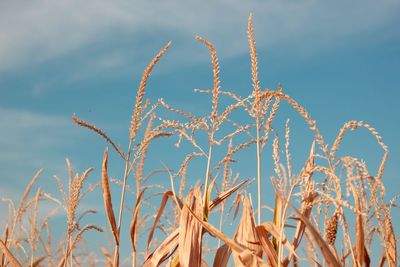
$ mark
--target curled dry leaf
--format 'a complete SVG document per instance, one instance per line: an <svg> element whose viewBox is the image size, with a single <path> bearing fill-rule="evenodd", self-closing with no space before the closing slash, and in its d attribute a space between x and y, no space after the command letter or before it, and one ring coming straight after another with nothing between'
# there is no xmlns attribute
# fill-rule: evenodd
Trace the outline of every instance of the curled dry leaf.
<svg viewBox="0 0 400 267"><path fill-rule="evenodd" d="M275 194L275 199L274 218L274 225L279 229L281 225L282 217L281 219L282 213L282 211L283 207L281 199L278 194ZM274 235L272 240L275 250L278 250L278 241L276 237Z"/></svg>
<svg viewBox="0 0 400 267"><path fill-rule="evenodd" d="M292 205L290 204L289 204L291 207L295 212L299 218L305 225L316 243L320 249L323 256L328 266L333 267L342 266L338 261L334 255L332 253L329 247L320 234L306 217Z"/></svg>
<svg viewBox="0 0 400 267"><path fill-rule="evenodd" d="M139 194L137 198L135 207L134 211L130 228L130 234L132 247L134 252L136 252L136 246L137 234L136 236L137 228L137 221L140 209L141 201L143 195L145 190L142 190Z"/></svg>
<svg viewBox="0 0 400 267"><path fill-rule="evenodd" d="M174 197L174 193L172 191L168 191L164 193L159 209L154 222L150 230L146 248L146 255L148 255L148 253L152 240L156 226L163 213L168 200L170 198ZM181 209L182 208L182 204L178 198L176 197L175 199L180 206L179 208Z"/></svg>
<svg viewBox="0 0 400 267"><path fill-rule="evenodd" d="M152 253L150 255L147 253L149 249L156 225L164 210L167 201L169 197L173 197L173 191L169 191L164 194L160 207L160 208L150 232L146 249L146 258L144 266L156 266L164 261L173 254L177 247L178 246L179 230L177 229L165 239L159 247ZM225 192L222 193L209 204L209 211L213 210L213 209L249 181L245 180ZM183 207L181 202L180 204L179 198L175 197L182 210Z"/></svg>
<svg viewBox="0 0 400 267"><path fill-rule="evenodd" d="M105 208L112 233L114 237L115 242L118 246L119 240L117 230L116 222L114 213L113 208L111 196L109 183L108 170L107 171L108 165L108 148L106 148L104 154L103 158L102 171L102 182L103 196Z"/></svg>
<svg viewBox="0 0 400 267"><path fill-rule="evenodd" d="M226 191L222 193L216 198L212 201L210 202L209 206L209 210L211 210L214 208L235 192L244 185L250 181L248 179L240 183Z"/></svg>
<svg viewBox="0 0 400 267"><path fill-rule="evenodd" d="M194 217L190 215L189 209L195 214L202 219L203 214L202 201L201 196L201 192L200 187L195 187L188 195L186 199L185 204L182 210L180 219L179 236L179 244L178 248L179 258L179 264L183 267L196 266L201 267L202 251L202 226Z"/></svg>
<svg viewBox="0 0 400 267"><path fill-rule="evenodd" d="M188 210L190 213L211 235L215 236L225 242L225 244L231 248L232 254L237 256L238 263L234 262L238 266L257 266L261 267L266 266L270 266L266 262L262 260L262 258L256 255L249 249L240 244L226 236L211 224L203 220L199 217L191 210L188 207Z"/></svg>
<svg viewBox="0 0 400 267"><path fill-rule="evenodd" d="M177 229L169 235L156 249L154 252L147 256L147 257L143 265L143 267L152 267L157 266L169 258L175 251L178 245L179 229Z"/></svg>
<svg viewBox="0 0 400 267"><path fill-rule="evenodd" d="M248 249L255 255L261 256L261 247L259 242L255 224L254 219L254 213L252 209L251 204L247 195L242 202L242 214L240 222L234 236L235 241ZM241 256L234 253L233 255L234 261L236 265L240 264L241 260L237 257Z"/></svg>
<svg viewBox="0 0 400 267"><path fill-rule="evenodd" d="M225 244L218 248L214 258L213 267L226 267L228 263L231 253L232 253L230 247Z"/></svg>
<svg viewBox="0 0 400 267"><path fill-rule="evenodd" d="M261 225L256 227L257 235L263 250L266 255L269 262L272 267L278 266L278 256L274 247L269 238L270 233Z"/></svg>
<svg viewBox="0 0 400 267"><path fill-rule="evenodd" d="M384 202L381 209L384 211L384 217L385 227L384 231L385 235L387 250L386 252L388 259L389 266L398 266L397 263L398 263L397 258L397 242L393 227L393 226L388 208Z"/></svg>
<svg viewBox="0 0 400 267"><path fill-rule="evenodd" d="M216 180L216 178L212 180L208 187L206 192L205 203L203 212L203 216L204 220L208 221L209 210L209 206L211 194L211 192Z"/></svg>
<svg viewBox="0 0 400 267"><path fill-rule="evenodd" d="M274 223L270 222L266 222L257 227L262 228L263 228L268 235L272 235L273 239L274 239L281 242L290 252L291 253L297 257L295 250L292 244L289 243L285 235L283 234L281 237L280 230ZM276 250L275 248L274 246L274 250Z"/></svg>

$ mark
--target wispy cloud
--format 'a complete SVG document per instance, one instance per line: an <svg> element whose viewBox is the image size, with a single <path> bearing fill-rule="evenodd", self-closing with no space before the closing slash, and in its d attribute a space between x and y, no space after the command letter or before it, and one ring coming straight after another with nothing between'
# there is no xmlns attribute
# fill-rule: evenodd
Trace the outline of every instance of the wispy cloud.
<svg viewBox="0 0 400 267"><path fill-rule="evenodd" d="M1 181L11 186L19 186L24 184L40 167L45 167L52 174L65 172L65 168L63 160L65 156L59 149L64 149L73 143L74 136L76 132L72 131L66 118L53 115L47 115L28 111L0 108L0 127L1 131L0 146L0 155ZM59 155L57 151L60 151Z"/></svg>
<svg viewBox="0 0 400 267"><path fill-rule="evenodd" d="M145 42L146 46L119 46L117 51L107 58L103 56L103 60L96 68L108 68L126 64L123 57L128 54L140 59L149 42L146 38L152 38L156 35L175 40L184 37L188 37L198 33L212 40L218 40L218 44L225 49L220 52L226 56L233 56L246 51L246 42L243 38L247 16L250 12L254 12L257 38L259 46L265 46L308 39L314 46L331 45L341 38L348 38L359 33L376 30L393 20L397 19L400 6L399 1L334 1L330 5L319 1L266 1L248 2L216 1L205 4L201 2L171 1L112 2L108 1L49 1L44 0L32 2L7 1L0 4L0 65L0 71L13 71L23 66L39 64L76 53L83 54L87 62L95 62L96 50L100 47L111 43L128 44L127 39L134 43ZM184 50L190 51L191 47L187 44L175 43L180 53ZM195 60L197 56L193 55L190 60Z"/></svg>
<svg viewBox="0 0 400 267"><path fill-rule="evenodd" d="M80 142L76 140L81 132L76 130L68 118L62 116L39 113L33 111L12 109L0 108L0 127L1 131L0 146L0 214L8 214L6 203L1 202L2 198L9 198L17 202L29 181L39 168L44 167L44 172L39 178L39 180L35 188L39 187L55 196L60 197L56 183L52 176L56 174L66 183L67 171L65 160L65 151L72 147L73 149L78 151ZM75 172L79 172L86 167L80 168L81 164L78 159L72 158L72 162ZM55 206L49 203L49 205L45 204L43 214L49 211ZM2 223L5 218L1 218L0 225ZM91 207L97 206L92 203Z"/></svg>
<svg viewBox="0 0 400 267"><path fill-rule="evenodd" d="M85 159L85 152L82 148L83 144L88 145L88 143L96 144L96 142L103 144L101 139L73 124L68 114L64 116L30 110L4 108L0 107L0 127L1 131L0 146L0 185L5 184L16 187L26 184L33 174L40 168L45 168L44 176L49 179L55 174L65 178L67 172L65 161L65 157L70 157L72 164L75 168L75 172L80 172L84 169L91 167L84 164L89 164L87 159ZM117 131L121 128L125 130L125 125L122 125L118 122L99 122L103 127Z"/></svg>

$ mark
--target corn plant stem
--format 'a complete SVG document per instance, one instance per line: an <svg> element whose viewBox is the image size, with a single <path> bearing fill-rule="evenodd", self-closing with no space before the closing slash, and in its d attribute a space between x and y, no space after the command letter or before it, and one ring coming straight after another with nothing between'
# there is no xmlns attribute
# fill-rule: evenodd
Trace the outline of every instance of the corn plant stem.
<svg viewBox="0 0 400 267"><path fill-rule="evenodd" d="M209 148L207 164L206 173L204 188L203 199L204 206L205 208L206 201L207 191L209 180L209 175L211 160L213 144L212 138L210 138L210 144Z"/></svg>
<svg viewBox="0 0 400 267"><path fill-rule="evenodd" d="M122 215L123 207L125 196L125 192L127 180L129 173L130 168L129 168L132 140L130 140L129 143L128 148L128 152L127 156L125 160L125 166L123 182L120 205L119 212L118 222L117 227L117 231L118 241L120 238L120 229L122 221ZM118 245L116 241L115 247L114 258L114 266L118 266L119 250L119 243Z"/></svg>
<svg viewBox="0 0 400 267"><path fill-rule="evenodd" d="M222 232L223 216L225 204L223 201L221 204L220 214L220 218L219 227L220 232ZM218 248L219 248L221 244L221 240L219 238L218 240Z"/></svg>
<svg viewBox="0 0 400 267"><path fill-rule="evenodd" d="M256 120L256 124L257 138L256 142L257 150L257 188L258 192L257 199L257 206L258 204L257 211L258 217L257 221L258 225L261 225L261 162L260 143L260 130L259 119L257 116Z"/></svg>
<svg viewBox="0 0 400 267"><path fill-rule="evenodd" d="M66 249L65 250L64 261L63 265L64 267L67 266L68 257L68 253L70 249L72 238L72 237L70 234L67 239Z"/></svg>
<svg viewBox="0 0 400 267"><path fill-rule="evenodd" d="M134 251L132 251L132 267L136 267L136 252Z"/></svg>
<svg viewBox="0 0 400 267"><path fill-rule="evenodd" d="M31 248L31 256L30 263L31 261L30 266L33 266L34 257L34 253L33 242L33 240L30 246Z"/></svg>
<svg viewBox="0 0 400 267"><path fill-rule="evenodd" d="M278 267L280 267L282 262L281 261L282 256L283 252L282 248L282 244L284 232L285 223L285 219L290 201L291 197L293 193L294 188L296 184L293 183L291 186L287 196L285 196L284 200L285 202L281 217L281 221L279 227L280 232L279 233L278 252ZM279 197L283 198L280 196L279 196Z"/></svg>
<svg viewBox="0 0 400 267"><path fill-rule="evenodd" d="M140 181L137 176L136 181L136 201L134 202L138 203L138 199L140 192ZM136 262L137 258L136 258L137 256L135 251L132 251L132 266L135 267L136 267Z"/></svg>
<svg viewBox="0 0 400 267"><path fill-rule="evenodd" d="M72 234L69 241L69 250L70 266L72 267L73 265L73 261L72 246Z"/></svg>
<svg viewBox="0 0 400 267"><path fill-rule="evenodd" d="M111 266L115 267L119 267L119 244L117 244L115 245L114 254L113 265Z"/></svg>
<svg viewBox="0 0 400 267"><path fill-rule="evenodd" d="M64 259L64 263L62 265L63 267L67 266L67 259L68 261L67 255L70 242L70 236L68 236L67 239L67 241L65 249ZM68 230L67 231L68 233Z"/></svg>

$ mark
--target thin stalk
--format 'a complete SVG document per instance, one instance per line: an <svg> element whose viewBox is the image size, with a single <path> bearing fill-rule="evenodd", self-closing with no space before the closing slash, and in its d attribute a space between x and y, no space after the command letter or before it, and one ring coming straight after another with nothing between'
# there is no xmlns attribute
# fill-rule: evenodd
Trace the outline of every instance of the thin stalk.
<svg viewBox="0 0 400 267"><path fill-rule="evenodd" d="M117 234L119 240L120 238L120 229L122 221L122 215L123 207L125 196L125 192L127 180L129 173L130 168L129 167L130 158L132 141L131 139L129 142L127 158L125 160L125 166L123 183L121 195L121 199L120 204L118 221L117 228ZM118 266L119 256L119 244L116 243L115 247L114 256L114 266Z"/></svg>
<svg viewBox="0 0 400 267"><path fill-rule="evenodd" d="M140 192L140 181L137 176L136 179L136 198L135 203L138 203L138 199ZM132 267L136 267L136 259L137 261L136 254L136 253L133 249L132 254Z"/></svg>
<svg viewBox="0 0 400 267"><path fill-rule="evenodd" d="M118 267L119 265L119 244L116 244L115 247L114 254L113 267Z"/></svg>
<svg viewBox="0 0 400 267"><path fill-rule="evenodd" d="M73 261L72 252L72 234L69 241L69 247L70 261L70 266L72 267L73 265L72 266Z"/></svg>
<svg viewBox="0 0 400 267"><path fill-rule="evenodd" d="M72 245L69 245L73 242L71 242L72 240L72 236L70 236L67 238L67 242L65 250L64 260L63 267L66 267L68 263L68 252L69 252L71 247L70 246Z"/></svg>
<svg viewBox="0 0 400 267"><path fill-rule="evenodd" d="M33 249L33 245L31 245L31 251L32 253L30 261L30 263L31 261L30 266L33 266L34 256Z"/></svg>
<svg viewBox="0 0 400 267"><path fill-rule="evenodd" d="M257 187L258 192L257 199L257 206L258 204L257 211L258 216L257 221L258 225L261 225L261 162L260 143L260 134L259 119L257 116L256 120L257 136L256 144L257 148Z"/></svg>
<svg viewBox="0 0 400 267"><path fill-rule="evenodd" d="M207 191L209 180L209 173L211 161L212 152L213 144L211 139L210 142L209 150L208 154L208 158L206 172L205 183L203 197L203 203L206 204L206 197Z"/></svg>
<svg viewBox="0 0 400 267"><path fill-rule="evenodd" d="M287 198L284 199L285 203L281 216L281 221L279 227L279 238L280 236L278 243L278 267L281 267L281 260L283 252L282 248L282 244L284 232L285 223L285 219L290 201L291 197L293 193L294 188L296 184L294 183L293 183L290 188L290 190L288 193ZM276 197L281 197L280 195Z"/></svg>
<svg viewBox="0 0 400 267"><path fill-rule="evenodd" d="M136 267L136 255L135 251L132 251L132 267Z"/></svg>
<svg viewBox="0 0 400 267"><path fill-rule="evenodd" d="M34 249L33 240L32 240L30 245L31 251L31 256L30 263L31 261L30 266L33 266L34 258Z"/></svg>
<svg viewBox="0 0 400 267"><path fill-rule="evenodd" d="M220 216L220 220L219 227L220 232L222 232L223 216L225 204L223 201L221 204ZM219 248L221 244L221 240L219 238L218 240L218 248Z"/></svg>
<svg viewBox="0 0 400 267"><path fill-rule="evenodd" d="M129 170L128 168L130 157L130 153L129 151L127 158L125 162L125 167L124 174L123 185L121 195L120 207L119 212L119 216L117 228L118 234L119 235L122 218L123 203L124 203L125 194L127 179L129 173L128 170ZM131 143L130 141L129 148L129 150L130 152Z"/></svg>

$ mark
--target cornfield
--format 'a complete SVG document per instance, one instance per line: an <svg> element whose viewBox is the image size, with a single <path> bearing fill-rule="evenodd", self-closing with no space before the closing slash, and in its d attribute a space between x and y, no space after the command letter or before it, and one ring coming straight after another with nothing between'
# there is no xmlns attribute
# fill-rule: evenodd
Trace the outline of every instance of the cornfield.
<svg viewBox="0 0 400 267"><path fill-rule="evenodd" d="M247 96L241 96L231 91L222 90L217 52L212 43L200 36L195 37L210 52L213 82L209 89L196 89L194 93L211 95L210 112L202 117L172 106L161 98L153 103L145 99L146 86L152 70L168 51L171 42L167 43L151 61L145 70L138 87L128 134L128 147L124 150L100 128L73 114L72 122L91 131L106 141L103 159L98 166L102 174L95 185L85 186L93 168L75 174L71 163L67 159L68 183L55 176L60 194L56 196L39 189L35 193L33 189L42 172L38 171L31 180L17 203L9 199L2 199L8 204L9 213L0 238L0 266L160 266L291 266L368 266L372 264L397 267L397 241L390 212L399 196L386 200L383 176L388 149L379 133L370 124L360 121L347 121L339 131L332 144L327 144L315 121L303 106L286 94L281 84L275 90L260 87L256 47L251 15L248 20L248 38L250 57L252 88ZM309 129L313 139L301 168L297 172L292 164L289 120L284 125L284 133L281 139L273 125L282 103L290 106L302 119ZM364 128L373 136L380 147L382 156L377 172L372 174L364 161L350 155L337 156L346 133ZM175 139L175 147L190 146L191 150L184 158L176 170L168 167L145 173L145 165L149 148L157 139ZM94 190L102 190L105 214L104 227L94 224L81 225L81 221L96 211L78 209L84 198ZM62 239L55 243L52 239L51 219L58 210L41 217L38 212L41 202L54 202L65 214L66 222ZM90 230L109 237L109 244L98 245L100 253L85 245L85 236ZM114 180L108 169L109 153L115 153L122 161L123 178ZM246 178L235 172L235 167L242 163L235 158L244 151L250 155L254 164L243 166L256 177ZM190 169L193 161L202 162L202 179L193 184ZM274 194L270 197L274 204L270 207L263 202L266 187L272 187ZM151 176L159 173L168 181L166 186L153 182ZM126 194L132 194L135 203L126 203ZM121 249L128 250L132 253L127 257L121 257ZM266 172L268 168L275 172L271 179L267 179ZM121 236L129 236L130 244L121 243ZM273 166L265 166L266 157L272 158ZM123 220L131 222L129 227L122 227ZM267 147L271 147L271 154L267 155ZM236 223L226 223L229 217Z"/></svg>

